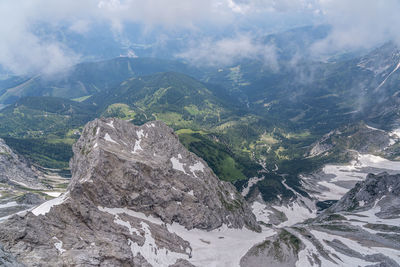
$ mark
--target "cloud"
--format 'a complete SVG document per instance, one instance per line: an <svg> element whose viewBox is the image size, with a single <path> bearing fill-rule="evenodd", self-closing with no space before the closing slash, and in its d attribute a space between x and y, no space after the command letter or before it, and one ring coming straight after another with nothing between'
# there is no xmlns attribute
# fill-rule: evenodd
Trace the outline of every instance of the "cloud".
<svg viewBox="0 0 400 267"><path fill-rule="evenodd" d="M273 45L266 45L259 42L256 39L249 35L239 34L232 38L225 38L220 40L204 39L200 41L192 43L189 49L177 55L178 58L182 58L196 65L207 66L225 66L230 65L240 60L246 59L261 60L273 70L277 70L278 68L276 49Z"/></svg>
<svg viewBox="0 0 400 267"><path fill-rule="evenodd" d="M326 23L332 25L332 33L324 40L316 44L313 48L316 53L323 53L327 51L341 51L363 49L369 49L381 44L390 40L397 41L400 45L400 31L397 29L400 24L400 18L397 11L400 10L400 2L397 0L354 0L350 1L346 0L320 0L319 7L324 16Z"/></svg>
<svg viewBox="0 0 400 267"><path fill-rule="evenodd" d="M204 58L208 58L209 64L225 64L241 58L261 58L275 66L274 47L262 45L253 37L290 27L322 20L333 26L332 35L311 47L316 54L328 51L340 51L348 49L369 48L390 39L400 40L400 33L397 29L400 19L396 12L400 9L400 2L396 0L225 0L84 0L77 1L63 0L39 0L33 1L22 0L0 1L0 66L17 74L54 73L74 64L82 58L75 53L56 37L61 28L84 36L89 33L94 25L108 25L115 32L116 42L127 39L128 34L124 32L127 23L139 24L144 34L155 32L160 35L169 36L181 31L185 33L186 38L201 41L189 43L189 47L179 55L193 62L205 62ZM233 33L239 33L234 37L227 38Z"/></svg>
<svg viewBox="0 0 400 267"><path fill-rule="evenodd" d="M56 38L57 33L62 27L79 34L83 35L90 31L92 24L108 22L114 31L121 33L124 29L124 24L128 22L140 24L149 29L153 27L161 27L173 29L196 29L201 24L221 24L225 25L231 21L232 13L225 1L205 0L200 1L196 0L145 0L82 0L78 1L62 0L38 0L34 1L22 0L15 0L11 1L0 1L0 64L4 69L19 75L32 75L38 73L52 74L68 67L79 61L80 55L77 55Z"/></svg>

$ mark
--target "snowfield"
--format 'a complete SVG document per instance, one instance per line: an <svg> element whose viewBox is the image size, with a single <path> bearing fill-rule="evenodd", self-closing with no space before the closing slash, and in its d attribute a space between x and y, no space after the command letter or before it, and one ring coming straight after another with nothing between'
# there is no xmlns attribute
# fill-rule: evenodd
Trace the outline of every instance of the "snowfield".
<svg viewBox="0 0 400 267"><path fill-rule="evenodd" d="M127 227L131 233L137 231L131 227L129 223L118 221L118 215L123 213L143 220L142 224L142 228L145 232L145 245L141 247L131 241L129 242L134 256L139 252L146 258L146 260L155 266L167 266L174 262L178 258L185 258L191 263L197 266L224 267L228 267L239 266L240 260L252 246L262 242L268 237L272 236L276 232L272 229L263 228L263 232L259 233L246 229L235 229L229 228L225 225L219 228L209 232L197 229L188 230L182 226L176 223L167 226L168 231L176 234L185 240L189 242L192 249L192 258L188 258L187 255L164 250L157 247L151 234L148 230L148 222L160 225L164 224L160 219L124 208L110 208L98 207L100 211L106 212L115 216L114 222Z"/></svg>

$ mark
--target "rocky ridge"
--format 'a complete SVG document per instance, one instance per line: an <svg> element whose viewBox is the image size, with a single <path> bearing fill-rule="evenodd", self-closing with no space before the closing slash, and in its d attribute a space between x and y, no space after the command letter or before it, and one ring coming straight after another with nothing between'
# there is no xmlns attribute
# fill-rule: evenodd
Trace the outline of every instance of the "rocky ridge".
<svg viewBox="0 0 400 267"><path fill-rule="evenodd" d="M391 175L387 173L382 173L377 175L369 174L366 180L358 183L335 204L315 218L289 227L282 228L274 235L266 239L263 243L253 246L242 260L243 266L251 266L251 263L269 262L271 266L350 266L376 266L391 267L400 266L400 247L399 243L400 231L400 212L399 208L400 200L400 175Z"/></svg>
<svg viewBox="0 0 400 267"><path fill-rule="evenodd" d="M15 216L0 224L0 243L20 262L29 266L58 266L67 265L90 266L184 266L201 265L216 259L206 253L222 253L213 245L223 242L231 244L238 243L236 254L233 246L226 261L238 261L252 245L262 240L264 236L256 232L261 230L246 202L231 184L220 181L208 167L205 162L185 149L171 129L161 122L151 122L139 127L124 121L112 119L98 119L87 124L80 139L73 147L75 157L71 160L72 180L66 193L59 197L43 204L29 212ZM196 251L200 247L204 249L202 253Z"/></svg>
<svg viewBox="0 0 400 267"><path fill-rule="evenodd" d="M3 139L0 138L0 182L3 183L16 184L35 189L43 189L45 188L40 182L38 178L38 174L34 171L26 159L18 155L8 146L6 144Z"/></svg>

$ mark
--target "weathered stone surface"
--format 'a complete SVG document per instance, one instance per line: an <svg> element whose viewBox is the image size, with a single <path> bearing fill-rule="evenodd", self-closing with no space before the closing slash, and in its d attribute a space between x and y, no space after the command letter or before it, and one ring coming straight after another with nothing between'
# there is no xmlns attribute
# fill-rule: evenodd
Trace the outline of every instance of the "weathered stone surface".
<svg viewBox="0 0 400 267"><path fill-rule="evenodd" d="M37 173L33 170L27 160L13 152L11 148L6 145L3 139L0 138L0 182L7 183L24 185L30 188L39 189L44 189L45 187L39 182Z"/></svg>
<svg viewBox="0 0 400 267"><path fill-rule="evenodd" d="M380 212L376 215L382 218L395 218L400 216L400 175L390 175L386 173L382 173L377 175L371 174L368 175L365 181L357 183L355 187L348 192L343 198L331 207L329 209L326 213L333 212L352 211L359 210L361 211L370 209L379 205L380 207Z"/></svg>
<svg viewBox="0 0 400 267"><path fill-rule="evenodd" d="M130 207L136 211L159 217L166 223L178 222L189 229L196 228L211 230L225 224L238 228L246 226L252 229L257 229L255 218L244 200L231 184L220 181L203 160L185 149L171 129L161 122L151 122L139 127L121 120L99 119L87 124L80 139L74 146L74 156L71 162L71 168L73 176L69 189L73 199L86 198L97 205L109 207Z"/></svg>
<svg viewBox="0 0 400 267"><path fill-rule="evenodd" d="M21 262L29 266L189 266L192 250L190 243L169 229L167 224L175 223L190 229L212 230L224 225L234 228L260 229L246 202L231 184L220 181L210 169L205 162L185 149L171 129L161 122L152 122L139 127L124 121L112 119L98 119L87 124L80 139L73 147L74 156L70 163L73 177L66 193L58 198L45 203L26 214L17 215L0 224L0 243Z"/></svg>
<svg viewBox="0 0 400 267"><path fill-rule="evenodd" d="M25 266L17 262L17 260L11 254L4 251L1 245L0 248L0 266L7 267L21 267Z"/></svg>

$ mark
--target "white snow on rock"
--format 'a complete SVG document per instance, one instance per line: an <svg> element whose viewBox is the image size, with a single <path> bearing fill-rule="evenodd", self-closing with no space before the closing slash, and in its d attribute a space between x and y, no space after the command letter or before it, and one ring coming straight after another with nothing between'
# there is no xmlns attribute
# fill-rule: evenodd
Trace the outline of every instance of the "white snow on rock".
<svg viewBox="0 0 400 267"><path fill-rule="evenodd" d="M138 140L135 141L134 151L133 149L132 153L134 154L138 152L139 151L143 151L143 149L140 144L141 144L141 141L142 137L147 137L147 133L145 136L143 129L140 130L136 132L136 133L138 137Z"/></svg>
<svg viewBox="0 0 400 267"><path fill-rule="evenodd" d="M296 263L296 267L315 266L329 267L348 266L364 266L371 265L371 263L355 257L351 257L340 253L332 248L326 244L324 240L330 240L325 237L323 232L311 231L314 236L320 241L323 246L323 248L331 254L339 256L340 259L331 256L331 258L335 260L337 264L333 262L322 256L319 250L315 246L315 245L301 235L298 236L304 244L306 248L299 252L299 259ZM320 265L314 260L314 256L317 256L321 263ZM309 262L312 261L312 264Z"/></svg>
<svg viewBox="0 0 400 267"><path fill-rule="evenodd" d="M312 230L311 232L322 244L326 244L324 240L328 241L339 240L344 244L351 249L364 255L373 255L377 253L381 253L397 261L397 263L400 259L400 256L398 250L380 247L371 247L363 246L359 243L353 240L342 237L337 235L333 235L320 231ZM344 263L349 266L364 266L371 265L371 263L354 257L350 257L340 254L340 257ZM335 250L331 249L333 253L339 253ZM329 245L324 247L329 250Z"/></svg>
<svg viewBox="0 0 400 267"><path fill-rule="evenodd" d="M399 226L400 224L400 218L390 219L381 219L375 215L381 211L381 207L380 206L376 206L371 209L361 212L356 213L353 215L343 215L349 220L355 220L366 223L377 224L382 224L394 226Z"/></svg>
<svg viewBox="0 0 400 267"><path fill-rule="evenodd" d="M400 128L396 129L395 129L391 132L390 133L391 136L396 138L399 139L400 137Z"/></svg>
<svg viewBox="0 0 400 267"><path fill-rule="evenodd" d="M318 199L318 200L322 201L329 200L338 200L343 196L349 191L349 189L339 186L332 182L325 181L321 181L317 183L325 188L324 189L328 190L325 190L316 195Z"/></svg>
<svg viewBox="0 0 400 267"><path fill-rule="evenodd" d="M189 166L190 171L192 172L193 176L197 177L198 176L194 173L199 171L202 172L203 172L205 167L204 164L199 161L200 162L195 163L193 166Z"/></svg>
<svg viewBox="0 0 400 267"><path fill-rule="evenodd" d="M8 208L10 207L14 207L19 205L17 202L13 201L11 202L9 202L5 204L0 204L0 209Z"/></svg>
<svg viewBox="0 0 400 267"><path fill-rule="evenodd" d="M108 133L106 133L104 137L105 140L109 142L111 142L117 144L119 144L117 142L112 139Z"/></svg>
<svg viewBox="0 0 400 267"><path fill-rule="evenodd" d="M264 179L264 177L259 178L257 177L252 177L254 178L250 178L248 182L246 187L242 190L242 196L247 196L252 186L256 184Z"/></svg>
<svg viewBox="0 0 400 267"><path fill-rule="evenodd" d="M136 132L136 133L139 139L140 140L144 135L145 137L143 129L140 130Z"/></svg>
<svg viewBox="0 0 400 267"><path fill-rule="evenodd" d="M62 254L67 250L63 249L63 242L56 237L53 237L54 240L59 241L56 243L54 243L55 248L59 251L60 254Z"/></svg>
<svg viewBox="0 0 400 267"><path fill-rule="evenodd" d="M377 90L381 88L386 82L392 74L396 72L400 67L400 62L399 62L394 69L381 83L375 90Z"/></svg>
<svg viewBox="0 0 400 267"><path fill-rule="evenodd" d="M344 186L343 182L356 184L357 182L365 180L367 175L371 172L370 168L378 169L383 171L387 170L394 171L400 171L400 161L391 161L378 156L367 154L359 154L356 160L353 161L346 165L330 164L325 165L322 172L328 176L317 182L317 188L312 188L313 193L311 193L314 197L320 201L331 200L338 200L346 193L350 190L351 186ZM315 177L302 177L305 183L311 182Z"/></svg>
<svg viewBox="0 0 400 267"><path fill-rule="evenodd" d="M194 191L192 190L191 189L188 193L189 195L194 196Z"/></svg>
<svg viewBox="0 0 400 267"><path fill-rule="evenodd" d="M39 206L32 210L32 213L36 216L40 215L44 215L50 211L53 206L56 206L62 204L67 198L67 194L63 194L63 195L43 203Z"/></svg>
<svg viewBox="0 0 400 267"><path fill-rule="evenodd" d="M118 224L127 228L128 228L129 231L131 235L134 233L137 235L140 235L140 233L137 229L132 227L130 223L126 221L124 221L117 215L115 215L114 223Z"/></svg>
<svg viewBox="0 0 400 267"><path fill-rule="evenodd" d="M275 230L264 228L262 233L257 233L245 228L241 229L235 229L229 228L225 225L212 231L206 231L197 229L187 230L184 226L174 223L172 224L167 224L168 231L176 234L185 240L189 242L192 249L192 257L190 258L183 254L178 254L180 258L184 258L196 266L224 267L239 266L240 260L248 251L253 246L262 242L267 238L275 234ZM97 207L102 211L115 215L122 213L153 223L160 225L164 224L160 219L127 209L117 208L107 208ZM165 255L161 252L163 263L156 264L153 266L167 266L172 260L168 260L169 257L175 259L176 254L171 254ZM147 257L142 254L151 264L155 262L150 250L147 255ZM153 240L149 237L152 233L146 233L146 240L150 245ZM142 229L146 232L146 222L143 222ZM135 246L131 240L130 245Z"/></svg>
<svg viewBox="0 0 400 267"><path fill-rule="evenodd" d="M272 211L268 209L266 205L261 203L257 201L255 201L252 206L252 210L256 217L257 221L261 221L265 223L269 223L270 219L269 220L269 215L274 213Z"/></svg>
<svg viewBox="0 0 400 267"><path fill-rule="evenodd" d="M400 171L400 162L396 161L391 161L378 156L371 155L367 154L363 155L359 155L359 157L358 161L360 162L362 168L363 167L370 167L384 169Z"/></svg>
<svg viewBox="0 0 400 267"><path fill-rule="evenodd" d="M141 140L136 140L135 142L134 151L133 149L132 153L137 153L139 151L143 151L142 147L140 146Z"/></svg>
<svg viewBox="0 0 400 267"><path fill-rule="evenodd" d="M187 174L185 170L184 169L184 164L180 162L179 158L178 158L172 157L170 160L173 166L173 169L180 171L186 174ZM179 155L177 156L179 157Z"/></svg>
<svg viewBox="0 0 400 267"><path fill-rule="evenodd" d="M105 123L112 128L114 128L114 124L113 126L114 121L109 122L111 123Z"/></svg>
<svg viewBox="0 0 400 267"><path fill-rule="evenodd" d="M310 210L307 208L301 205L297 202L292 202L286 206L282 205L283 206L271 206L280 212L284 213L288 220L278 225L278 227L284 227L291 226L304 221L308 219L313 218L317 216L316 211L317 210Z"/></svg>
<svg viewBox="0 0 400 267"><path fill-rule="evenodd" d="M142 229L145 233L145 243L141 246L129 239L129 246L130 244L132 254L135 256L139 254L143 256L152 266L163 266L167 267L175 263L178 259L183 258L187 258L186 254L174 252L166 249L167 248L159 248L155 242L155 239L153 238L148 224L142 221L141 223Z"/></svg>

